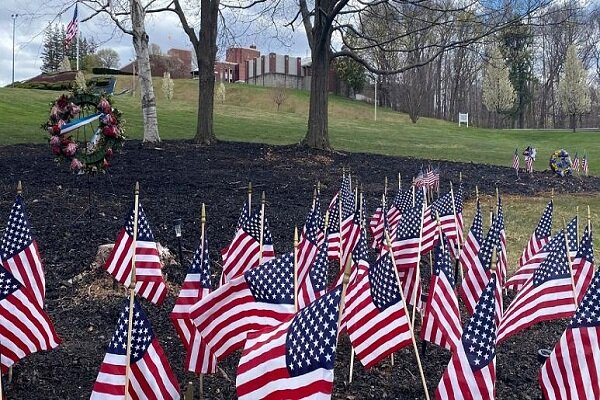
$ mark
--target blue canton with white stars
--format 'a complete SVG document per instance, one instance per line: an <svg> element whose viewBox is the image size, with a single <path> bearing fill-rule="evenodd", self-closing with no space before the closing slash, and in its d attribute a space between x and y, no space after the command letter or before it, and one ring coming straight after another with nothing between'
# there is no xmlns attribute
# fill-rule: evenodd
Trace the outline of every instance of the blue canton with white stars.
<svg viewBox="0 0 600 400"><path fill-rule="evenodd" d="M577 254L576 258L581 258L586 260L590 263L594 264L593 251L593 242L592 233L589 231L588 226L586 226L583 234Z"/></svg>
<svg viewBox="0 0 600 400"><path fill-rule="evenodd" d="M547 205L541 218L535 230L535 234L537 238L545 238L551 236L551 232L553 217L553 203L551 200Z"/></svg>
<svg viewBox="0 0 600 400"><path fill-rule="evenodd" d="M420 236L421 226L422 208L418 207L414 207L407 210L403 213L399 223L397 227L396 236L396 240L403 240L419 238Z"/></svg>
<svg viewBox="0 0 600 400"><path fill-rule="evenodd" d="M412 207L412 192L408 190L406 191L398 191L393 200L393 205L398 209L400 213L402 213L409 208Z"/></svg>
<svg viewBox="0 0 600 400"><path fill-rule="evenodd" d="M288 329L286 340L286 363L288 372L293 378L322 368L330 370L334 369L337 340L339 310L342 288L339 286L330 292L301 310L294 318Z"/></svg>
<svg viewBox="0 0 600 400"><path fill-rule="evenodd" d="M354 212L355 208L354 201L354 197L351 190L350 183L350 176L346 174L343 178L340 193L342 200L342 220L344 220L350 216Z"/></svg>
<svg viewBox="0 0 600 400"><path fill-rule="evenodd" d="M329 267L327 243L325 241L320 247L314 262L309 271L309 276L312 284L315 291L321 291L327 288L327 275Z"/></svg>
<svg viewBox="0 0 600 400"><path fill-rule="evenodd" d="M352 252L352 259L355 264L358 264L361 260L368 261L368 252L367 235L365 229L361 229L359 240Z"/></svg>
<svg viewBox="0 0 600 400"><path fill-rule="evenodd" d="M590 327L596 327L600 326L600 270L597 270L573 318L570 323L570 328Z"/></svg>
<svg viewBox="0 0 600 400"><path fill-rule="evenodd" d="M382 312L389 307L398 303L401 301L401 296L398 285L398 282L393 269L394 267L390 256L387 252L379 258L369 269L369 274L370 290L374 305Z"/></svg>
<svg viewBox="0 0 600 400"><path fill-rule="evenodd" d="M331 208L329 210L328 225L327 229L328 233L334 233L339 232L339 206L338 204L339 200L339 196L336 195L336 199L333 203Z"/></svg>
<svg viewBox="0 0 600 400"><path fill-rule="evenodd" d="M451 194L448 193L443 196L435 201L431 206L432 216L434 217L439 214L440 217L451 215L453 215L452 198Z"/></svg>
<svg viewBox="0 0 600 400"><path fill-rule="evenodd" d="M144 355L151 343L154 337L152 327L141 306L136 299L134 303L131 346L131 355L130 359L132 363L139 361ZM114 354L126 356L127 352L127 338L129 315L129 308L130 300L126 299L115 330L108 347L107 352Z"/></svg>
<svg viewBox="0 0 600 400"><path fill-rule="evenodd" d="M209 254L208 241L209 240L205 239L203 247L199 245L196 249L192 262L188 270L188 274L199 274L201 286L206 289L212 289L210 263Z"/></svg>
<svg viewBox="0 0 600 400"><path fill-rule="evenodd" d="M141 204L138 204L138 231L137 240L142 241L146 241L153 242L154 238L153 233L151 229ZM134 211L133 206L127 216L125 225L125 229L129 236L133 237Z"/></svg>
<svg viewBox="0 0 600 400"><path fill-rule="evenodd" d="M495 357L496 332L495 315L495 305L496 275L492 273L492 277L484 290L476 306L473 314L464 328L461 340L465 352L470 366L473 371L478 371L487 366Z"/></svg>
<svg viewBox="0 0 600 400"><path fill-rule="evenodd" d="M22 286L18 280L0 264L0 301L4 300L5 298L9 296L13 293L21 288Z"/></svg>
<svg viewBox="0 0 600 400"><path fill-rule="evenodd" d="M566 241L564 235L558 238L558 245L550 252L546 258L534 272L533 277L533 285L536 287L551 280L558 279L567 278L570 276L570 272L566 250Z"/></svg>
<svg viewBox="0 0 600 400"><path fill-rule="evenodd" d="M490 270L492 256L494 247L499 245L499 236L500 232L499 227L499 221L497 217L493 222L489 230L487 235L482 244L478 253L478 257L482 265L486 270Z"/></svg>
<svg viewBox="0 0 600 400"><path fill-rule="evenodd" d="M471 231L474 236L479 244L481 244L483 240L483 229L482 216L480 204L479 200L477 200L476 213L471 227Z"/></svg>
<svg viewBox="0 0 600 400"><path fill-rule="evenodd" d="M33 240L26 214L26 209L22 197L18 195L12 208L10 213L5 232L0 243L0 259L9 259L19 253L30 245Z"/></svg>
<svg viewBox="0 0 600 400"><path fill-rule="evenodd" d="M266 245L272 245L273 243L272 235L271 234L269 224L267 219L265 216L264 221L263 244Z"/></svg>
<svg viewBox="0 0 600 400"><path fill-rule="evenodd" d="M242 210L239 216L235 231L234 233L245 225L249 219L249 216L250 212L248 207L248 203L247 199L244 203Z"/></svg>
<svg viewBox="0 0 600 400"><path fill-rule="evenodd" d="M249 235L253 237L256 241L260 240L261 214L260 209L259 209L253 213L250 218L247 219L242 227L243 230ZM266 233L267 229L265 229L265 234L263 238L263 243L267 242L266 241ZM265 218L265 227L267 226Z"/></svg>
<svg viewBox="0 0 600 400"><path fill-rule="evenodd" d="M273 304L294 304L294 258L293 253L285 253L269 261L251 269L245 272L244 276L252 294L256 301Z"/></svg>
<svg viewBox="0 0 600 400"><path fill-rule="evenodd" d="M434 256L434 273L436 276L440 276L440 272L444 274L452 287L456 286L455 285L454 268L452 267L452 263L449 252L447 251L448 247L447 241L444 236L444 248L439 244L436 246Z"/></svg>
<svg viewBox="0 0 600 400"><path fill-rule="evenodd" d="M462 183L461 183L458 190L455 195L455 205L456 213L458 214L462 213L463 209L463 190Z"/></svg>
<svg viewBox="0 0 600 400"><path fill-rule="evenodd" d="M577 236L577 216L571 220L567 226L567 234L568 238L569 250L571 252L577 251L578 247ZM561 239L564 238L564 229L562 229L542 248L542 252L546 252L547 253L551 252L556 248L562 245L565 241Z"/></svg>
<svg viewBox="0 0 600 400"><path fill-rule="evenodd" d="M315 210L311 210L306 220L303 234L306 239L313 245L317 245L318 239L318 234L320 230L320 220L319 216Z"/></svg>

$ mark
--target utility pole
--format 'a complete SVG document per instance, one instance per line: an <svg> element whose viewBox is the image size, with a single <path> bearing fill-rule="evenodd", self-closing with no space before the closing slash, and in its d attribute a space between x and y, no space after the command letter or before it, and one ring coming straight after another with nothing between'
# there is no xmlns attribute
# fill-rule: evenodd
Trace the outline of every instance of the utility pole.
<svg viewBox="0 0 600 400"><path fill-rule="evenodd" d="M16 18L20 15L16 14L11 14L11 17L13 21L12 32L12 82L11 87L14 87L15 77L14 73L15 71L15 32Z"/></svg>

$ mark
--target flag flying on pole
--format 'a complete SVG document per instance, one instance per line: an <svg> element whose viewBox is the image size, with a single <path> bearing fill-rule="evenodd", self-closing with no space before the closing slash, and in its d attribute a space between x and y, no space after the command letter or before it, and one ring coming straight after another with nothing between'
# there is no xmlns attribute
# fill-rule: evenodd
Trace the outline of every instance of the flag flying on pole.
<svg viewBox="0 0 600 400"><path fill-rule="evenodd" d="M533 255L525 264L521 266L511 278L505 283L505 288L520 291L525 284L532 276L535 271L555 247L561 244L561 237L564 237L564 229L555 234L555 235L549 242L545 244L541 250ZM571 220L567 226L567 232L569 243L570 258L575 257L578 248L577 235L577 216Z"/></svg>
<svg viewBox="0 0 600 400"><path fill-rule="evenodd" d="M248 334L237 372L236 383L238 400L278 400L282 399L291 400L309 399L320 400L330 400L332 395L338 331L338 319L342 287L338 287L279 324L264 330Z"/></svg>
<svg viewBox="0 0 600 400"><path fill-rule="evenodd" d="M327 232L328 256L330 260L338 260L340 251L340 215L338 202L340 197L338 192L332 199L329 205L328 210L329 219L328 222Z"/></svg>
<svg viewBox="0 0 600 400"><path fill-rule="evenodd" d="M234 278L205 297L190 308L190 316L208 347L219 361L242 346L248 332L259 330L277 325L294 313L294 266L292 253L286 253L267 262L248 270L244 274Z"/></svg>
<svg viewBox="0 0 600 400"><path fill-rule="evenodd" d="M559 243L553 249L548 256L535 271L533 275L518 293L504 314L498 329L498 344L534 324L544 321L570 317L575 310L572 280L567 253L566 241L564 235L557 238Z"/></svg>
<svg viewBox="0 0 600 400"><path fill-rule="evenodd" d="M240 213L236 227L234 231L234 239L239 229L247 223L250 217L250 212L248 202L248 200L246 200ZM226 246L225 248L221 249L220 253L222 258L223 264L225 264L228 251L230 246Z"/></svg>
<svg viewBox="0 0 600 400"><path fill-rule="evenodd" d="M474 260L474 264L469 267L465 273L464 278L458 291L462 299L469 314L473 313L478 300L489 281L492 274L491 267L493 262L497 264L497 260L492 260L493 254L493 250L497 245L499 241L499 229L498 218L496 218L492 224L485 239L482 244L477 256ZM495 304L497 309L495 314L497 318L501 317L503 312L502 291L500 285L495 285L496 289L496 299ZM495 322L499 324L499 320ZM495 272L494 275L497 279Z"/></svg>
<svg viewBox="0 0 600 400"><path fill-rule="evenodd" d="M520 161L519 157L518 148L516 148L514 153L513 158L512 168L515 169L515 170L518 176L518 174Z"/></svg>
<svg viewBox="0 0 600 400"><path fill-rule="evenodd" d="M450 350L454 353L460 339L462 329L458 301L454 290L455 284L454 270L448 249L444 239L445 248L440 243L434 250L434 264L433 273L430 280L427 303L425 304L422 326L420 334L422 339L446 348Z"/></svg>
<svg viewBox="0 0 600 400"><path fill-rule="evenodd" d="M411 344L411 333L405 306L402 301L402 296L390 254L385 253L363 274L357 280L352 299L352 309L347 312L347 329L352 345L365 368L370 368L389 355L398 350Z"/></svg>
<svg viewBox="0 0 600 400"><path fill-rule="evenodd" d="M525 156L526 167L526 171L530 174L534 173L533 172L533 166L534 158L530 156Z"/></svg>
<svg viewBox="0 0 600 400"><path fill-rule="evenodd" d="M33 238L27 216L25 204L21 195L17 195L15 202L12 207L4 233L0 242L0 261L3 267L8 271L23 285L25 290L31 290L34 299L40 308L44 309L45 295L45 275L44 268L37 244Z"/></svg>
<svg viewBox="0 0 600 400"><path fill-rule="evenodd" d="M169 316L187 352L186 363L186 369L198 373L214 373L216 370L216 361L210 356L204 357L207 351L201 337L197 332L196 328L191 319L189 311L191 306L205 297L211 292L212 288L208 241L206 238L203 244L199 245L196 250L191 264L189 268L173 310Z"/></svg>
<svg viewBox="0 0 600 400"><path fill-rule="evenodd" d="M575 283L578 303L580 302L587 289L592 279L594 272L594 263L593 240L592 233L589 226L586 226L583 234L580 243L577 253L574 258L572 265L573 271L575 278Z"/></svg>
<svg viewBox="0 0 600 400"><path fill-rule="evenodd" d="M496 321L498 317L495 312L498 308L495 302L496 298L495 294L501 290L496 281L496 274L492 273L489 281L482 292L471 318L463 330L456 350L443 374L435 394L437 400L451 399L456 400L490 400L495 399L496 365Z"/></svg>
<svg viewBox="0 0 600 400"><path fill-rule="evenodd" d="M388 211L388 220L389 228L390 232L395 232L400 219L402 214L409 208L413 207L413 195L411 190L404 190L406 191L399 190L395 196L390 207Z"/></svg>
<svg viewBox="0 0 600 400"><path fill-rule="evenodd" d="M369 223L369 228L373 239L371 247L378 250L385 246L385 232L389 232L389 228L388 209L385 197L382 197L381 205L377 209L375 213L372 217Z"/></svg>
<svg viewBox="0 0 600 400"><path fill-rule="evenodd" d="M352 258L351 271L347 288L343 313L340 329L339 328L340 333L344 332L346 329L348 319L358 305L360 305L360 301L354 301L359 297L361 292L359 286L360 282L362 282L362 276L368 273L369 268L368 253L368 247L365 230L363 230L359 242L353 251ZM343 273L338 276L333 287L337 287L343 283Z"/></svg>
<svg viewBox="0 0 600 400"><path fill-rule="evenodd" d="M551 238L551 232L553 216L553 201L551 200L547 205L536 228L530 238L519 260L519 268L525 264L549 242Z"/></svg>
<svg viewBox="0 0 600 400"><path fill-rule="evenodd" d="M125 398L138 399L180 399L179 390L179 384L157 339L150 323L137 299L134 300L134 307L132 328L128 396L125 396L129 310L130 300L126 299L121 313L94 385L90 400L116 400Z"/></svg>
<svg viewBox="0 0 600 400"><path fill-rule="evenodd" d="M0 266L0 325L2 329L0 336L0 361L2 373L6 373L9 367L19 360L39 351L52 349L57 347L61 341L56 332L47 314L39 305L32 292L28 289L5 267Z"/></svg>
<svg viewBox="0 0 600 400"><path fill-rule="evenodd" d="M539 381L545 400L567 400L600 399L600 317L597 311L600 307L600 271L596 271L592 281L589 286L570 323L541 369L539 375Z"/></svg>
<svg viewBox="0 0 600 400"><path fill-rule="evenodd" d="M78 3L76 3L72 20L69 23L66 28L65 41L65 47L69 47L73 40L77 36L78 32L78 23L79 25L78 16Z"/></svg>
<svg viewBox="0 0 600 400"><path fill-rule="evenodd" d="M234 238L231 243L227 248L227 252L224 258L223 271L221 277L221 285L244 273L245 271L273 258L274 254L272 238L266 217L263 220L264 225L263 230L263 241L262 258L259 260L260 248L261 222L261 210L259 207L248 219L243 221L242 227L238 229Z"/></svg>
<svg viewBox="0 0 600 400"><path fill-rule="evenodd" d="M459 262L465 274L469 269L475 265L475 261L483 240L483 229L481 208L479 199L477 199L476 208L476 212L470 229L459 257Z"/></svg>
<svg viewBox="0 0 600 400"><path fill-rule="evenodd" d="M497 246L498 268L497 272L500 287L504 287L503 286L507 279L508 267L507 248L505 224L504 221L503 206L501 197L498 197L498 201L497 204L498 208L498 212L496 217L498 221L499 236L499 240Z"/></svg>
<svg viewBox="0 0 600 400"><path fill-rule="evenodd" d="M144 211L140 202L138 209L138 224L136 246L135 250L136 278L135 292L155 304L161 304L166 296L167 288L162 275L160 258L156 242ZM125 225L119 232L113 249L105 263L104 269L126 287L130 287L131 277L133 249L133 237L134 209L132 206L125 220Z"/></svg>
<svg viewBox="0 0 600 400"><path fill-rule="evenodd" d="M302 277L298 276L298 307L301 309L307 306L314 301L324 295L327 289L327 276L329 267L329 263L327 255L327 243L322 243L318 250L316 257L309 266L307 270Z"/></svg>

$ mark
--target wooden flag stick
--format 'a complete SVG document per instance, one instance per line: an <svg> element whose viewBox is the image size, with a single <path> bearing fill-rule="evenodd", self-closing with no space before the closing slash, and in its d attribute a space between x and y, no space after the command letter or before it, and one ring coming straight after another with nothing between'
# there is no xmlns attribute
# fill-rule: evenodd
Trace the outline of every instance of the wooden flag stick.
<svg viewBox="0 0 600 400"><path fill-rule="evenodd" d="M139 194L139 182L136 182L134 192L134 207L133 230L132 249L131 270L131 274L129 288L129 306L128 325L126 351L125 392L125 400L130 399L130 396L128 392L130 381L131 366L130 363L131 359L132 333L133 321L134 315L136 276L136 253L138 230Z"/></svg>
<svg viewBox="0 0 600 400"><path fill-rule="evenodd" d="M388 249L388 253L390 256L398 285L398 287L405 312L407 317L407 321L411 334L411 338L413 346L422 383L426 399L430 400L427 384L424 373L421 363L420 357L417 346L413 328L413 324L408 318L408 312L406 302L403 291L402 287L402 283L397 269L395 259L393 255L391 240L388 233L385 232L386 241Z"/></svg>
<svg viewBox="0 0 600 400"><path fill-rule="evenodd" d="M259 247L259 265L262 264L263 244L264 239L265 217L265 202L266 204L265 196L265 192L263 191L261 195L261 213L260 226Z"/></svg>
<svg viewBox="0 0 600 400"><path fill-rule="evenodd" d="M554 188L552 188L551 191L551 201L555 200L554 199Z"/></svg>
<svg viewBox="0 0 600 400"><path fill-rule="evenodd" d="M201 214L201 235L202 257L204 257L205 234L206 218L207 220L206 214L205 203L202 203ZM204 396L203 389L203 374L199 373L198 375L200 400L203 400ZM189 398L193 400L193 385L190 381L188 385L188 390L192 396ZM187 391L186 394L187 396Z"/></svg>
<svg viewBox="0 0 600 400"><path fill-rule="evenodd" d="M475 190L476 196L476 200L479 200L479 190L477 185L476 184Z"/></svg>
<svg viewBox="0 0 600 400"><path fill-rule="evenodd" d="M311 209L314 209L315 207L317 195L317 190L316 185L313 190L312 206Z"/></svg>
<svg viewBox="0 0 600 400"><path fill-rule="evenodd" d="M338 220L339 242L339 248L338 255L339 259L340 271L344 268L343 263L343 247L342 224L342 192L341 189L338 193Z"/></svg>
<svg viewBox="0 0 600 400"><path fill-rule="evenodd" d="M388 185L388 179L386 175L384 178L384 195L388 196L387 195Z"/></svg>
<svg viewBox="0 0 600 400"><path fill-rule="evenodd" d="M412 191L412 207L415 207L416 203L416 188L413 180Z"/></svg>
<svg viewBox="0 0 600 400"><path fill-rule="evenodd" d="M253 194L252 184L250 181L248 184L247 194L248 196L248 216L252 215L251 214L252 192Z"/></svg>
<svg viewBox="0 0 600 400"><path fill-rule="evenodd" d="M295 225L294 232L293 246L294 250L294 300L295 312L298 312L299 307L298 304L298 293L299 289L298 284L298 242L299 244L298 235L298 227Z"/></svg>
<svg viewBox="0 0 600 400"><path fill-rule="evenodd" d="M398 175L398 190L400 191L402 188L401 178L401 174L399 172Z"/></svg>
<svg viewBox="0 0 600 400"><path fill-rule="evenodd" d="M496 204L495 208L496 210L496 214L500 213L499 212L499 198L500 200L499 190L497 186L496 185L495 191L496 189Z"/></svg>
<svg viewBox="0 0 600 400"><path fill-rule="evenodd" d="M566 247L566 256L568 263L570 274L573 293L574 304L575 306L575 311L578 307L577 294L576 290L575 279L570 256L569 242L567 224L563 217L564 234Z"/></svg>
<svg viewBox="0 0 600 400"><path fill-rule="evenodd" d="M186 400L194 400L194 393L193 386L193 382L189 381L191 382L188 382L184 395L183 399Z"/></svg>
<svg viewBox="0 0 600 400"><path fill-rule="evenodd" d="M12 383L13 377L13 366L10 366L8 370L8 375L7 380L9 384ZM21 180L19 180L17 184L16 192L18 196L22 195L23 189ZM1 373L0 375L0 399L3 399L2 384L1 377Z"/></svg>
<svg viewBox="0 0 600 400"><path fill-rule="evenodd" d="M591 234L591 228L592 230L591 223L591 214L590 207L591 206L587 205L587 225L589 233Z"/></svg>
<svg viewBox="0 0 600 400"><path fill-rule="evenodd" d="M456 211L456 207L452 182L450 182L450 187L451 199L453 214L455 225L455 233L457 237L457 248L455 268L455 277L458 275L457 272L460 272L461 282L464 277L462 268L460 268L459 263L460 254L462 250L462 246L459 234L457 215ZM456 278L454 282L459 282ZM462 180L462 173L460 176Z"/></svg>
<svg viewBox="0 0 600 400"><path fill-rule="evenodd" d="M17 195L21 195L23 191L22 184L21 180L19 180L17 184L17 190L16 188L17 194Z"/></svg>

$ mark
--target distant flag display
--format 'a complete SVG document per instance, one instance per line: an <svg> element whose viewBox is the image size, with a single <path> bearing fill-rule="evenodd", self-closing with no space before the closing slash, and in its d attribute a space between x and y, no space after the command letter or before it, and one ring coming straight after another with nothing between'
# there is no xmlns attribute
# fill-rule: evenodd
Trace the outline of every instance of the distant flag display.
<svg viewBox="0 0 600 400"><path fill-rule="evenodd" d="M518 176L520 161L518 149L515 149L515 151L513 157L512 168L515 169L517 176Z"/></svg>

